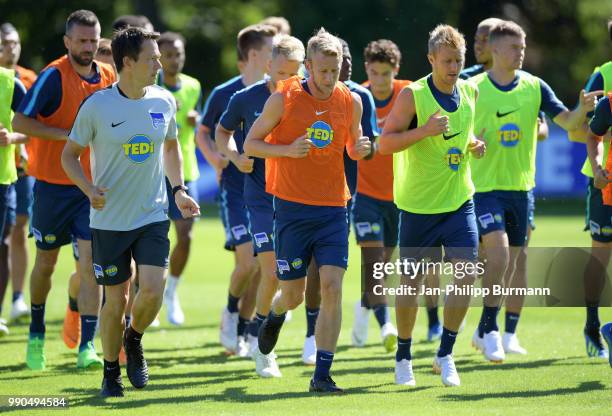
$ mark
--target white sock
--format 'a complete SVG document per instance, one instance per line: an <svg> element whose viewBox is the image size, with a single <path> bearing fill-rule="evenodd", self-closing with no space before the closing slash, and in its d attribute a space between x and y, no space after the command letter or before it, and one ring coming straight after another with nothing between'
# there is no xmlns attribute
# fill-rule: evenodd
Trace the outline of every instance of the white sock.
<svg viewBox="0 0 612 416"><path fill-rule="evenodd" d="M181 279L177 276L169 275L167 279L166 286L166 290L168 293L173 295L180 280Z"/></svg>

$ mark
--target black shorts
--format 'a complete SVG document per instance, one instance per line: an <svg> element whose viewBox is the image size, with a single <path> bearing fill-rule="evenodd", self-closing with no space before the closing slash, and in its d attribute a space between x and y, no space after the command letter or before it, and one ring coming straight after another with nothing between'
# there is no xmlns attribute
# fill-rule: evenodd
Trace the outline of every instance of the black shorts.
<svg viewBox="0 0 612 416"><path fill-rule="evenodd" d="M164 221L149 224L130 231L116 231L92 229L92 248L94 273L97 284L108 286L120 284L130 279L130 266L132 257L138 265L148 265L168 268L170 243L168 237L170 222Z"/></svg>

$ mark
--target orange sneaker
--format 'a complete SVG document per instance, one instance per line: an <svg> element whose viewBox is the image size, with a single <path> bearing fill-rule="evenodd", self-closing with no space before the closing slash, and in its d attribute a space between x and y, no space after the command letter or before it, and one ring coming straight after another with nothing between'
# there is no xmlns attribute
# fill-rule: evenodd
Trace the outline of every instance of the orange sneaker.
<svg viewBox="0 0 612 416"><path fill-rule="evenodd" d="M72 311L67 304L66 312L63 324L62 335L65 345L70 349L76 348L80 341L81 331L81 327L80 316L78 312Z"/></svg>
<svg viewBox="0 0 612 416"><path fill-rule="evenodd" d="M122 345L120 350L118 359L120 365L126 365L127 363L127 359L125 351L123 345Z"/></svg>

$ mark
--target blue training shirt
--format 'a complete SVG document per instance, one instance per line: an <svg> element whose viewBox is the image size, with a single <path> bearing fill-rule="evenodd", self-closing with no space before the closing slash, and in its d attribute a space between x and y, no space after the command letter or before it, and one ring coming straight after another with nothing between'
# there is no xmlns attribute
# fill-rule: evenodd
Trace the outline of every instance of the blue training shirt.
<svg viewBox="0 0 612 416"><path fill-rule="evenodd" d="M214 88L206 101L201 124L207 127L210 131L211 138L214 140L216 126L226 109L231 98L234 93L245 88L241 75L239 75ZM225 190L242 193L244 185L244 175L231 163L222 171L221 182L221 186L229 189ZM239 152L243 152L242 146L244 142L243 132L240 130L236 130L234 136Z"/></svg>
<svg viewBox="0 0 612 416"><path fill-rule="evenodd" d="M50 67L42 71L33 85L28 91L17 111L29 117L34 118L38 115L44 117L48 117L57 111L61 104L62 98L62 89L61 76L58 70L54 67ZM100 84L101 78L98 67L94 60L93 66L94 74L91 78L80 77L90 84Z"/></svg>
<svg viewBox="0 0 612 416"><path fill-rule="evenodd" d="M12 99L11 104L11 109L15 112L17 111L21 102L25 96L27 92L22 82L17 78L15 78L14 83L14 87Z"/></svg>
<svg viewBox="0 0 612 416"><path fill-rule="evenodd" d="M362 135L368 137L373 140L380 135L377 124L374 98L369 89L366 88L351 80L348 80L343 83L348 87L350 91L359 95L361 99L363 108L361 120ZM357 161L351 159L345 148L344 153L344 168L346 179L351 195L355 194L357 181Z"/></svg>
<svg viewBox="0 0 612 416"><path fill-rule="evenodd" d="M234 136L237 146L241 153L244 145L244 141L250 129L261 113L267 100L271 95L268 85L268 80L265 79L235 93L231 98L226 110L222 115L219 122L223 128L230 131L234 131ZM253 171L249 174L245 174L244 185L244 197L247 202L254 204L257 199L267 199L271 201L271 195L267 194L265 190L265 159L254 157Z"/></svg>

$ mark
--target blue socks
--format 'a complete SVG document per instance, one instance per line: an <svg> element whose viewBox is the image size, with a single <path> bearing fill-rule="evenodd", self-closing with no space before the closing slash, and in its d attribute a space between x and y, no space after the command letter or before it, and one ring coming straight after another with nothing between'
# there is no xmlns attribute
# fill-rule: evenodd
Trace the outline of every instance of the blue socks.
<svg viewBox="0 0 612 416"><path fill-rule="evenodd" d="M243 336L245 335L247 323L249 322L249 319L244 318L240 316L238 318L237 331L237 335L239 336Z"/></svg>
<svg viewBox="0 0 612 416"><path fill-rule="evenodd" d="M517 327L520 315L516 313L510 312L506 312L505 317L505 332L514 334L516 331L516 327Z"/></svg>
<svg viewBox="0 0 612 416"><path fill-rule="evenodd" d="M398 340L398 347L396 353L396 361L398 362L402 360L402 359L411 360L411 346L412 338L404 339L398 337L397 342Z"/></svg>
<svg viewBox="0 0 612 416"><path fill-rule="evenodd" d="M382 327L385 323L389 322L389 316L386 304L378 304L372 308L374 312L375 317L380 327Z"/></svg>
<svg viewBox="0 0 612 416"><path fill-rule="evenodd" d="M14 291L12 297L12 301L13 303L17 300L23 296L21 291Z"/></svg>
<svg viewBox="0 0 612 416"><path fill-rule="evenodd" d="M441 338L440 347L437 354L438 357L443 357L452 353L452 350L457 336L457 332L451 331L444 327Z"/></svg>
<svg viewBox="0 0 612 416"><path fill-rule="evenodd" d="M335 354L328 351L321 350L317 350L316 357L316 365L314 375L314 379L319 380L323 380L329 377L329 373L333 360Z"/></svg>
<svg viewBox="0 0 612 416"><path fill-rule="evenodd" d="M497 323L497 315L499 311L500 307L494 307L484 306L482 311L481 318L479 323L478 328L479 337L483 337L485 333L488 333L492 331L498 331L499 329Z"/></svg>
<svg viewBox="0 0 612 416"><path fill-rule="evenodd" d="M44 339L45 329L46 331L44 319L45 311L45 303L37 305L38 304L31 304L31 312L30 335L31 339L34 336Z"/></svg>
<svg viewBox="0 0 612 416"><path fill-rule="evenodd" d="M587 306L587 313L586 328L589 329L593 330L595 329L599 329L600 325L600 323L598 313L598 306Z"/></svg>
<svg viewBox="0 0 612 416"><path fill-rule="evenodd" d="M91 342L93 343L98 317L93 315L80 315L81 325L81 338L79 348L79 352L86 348L88 343Z"/></svg>
<svg viewBox="0 0 612 416"><path fill-rule="evenodd" d="M320 308L310 308L306 307L306 314L307 328L306 337L314 336L315 332L316 323L318 316Z"/></svg>
<svg viewBox="0 0 612 416"><path fill-rule="evenodd" d="M438 309L437 305L436 307L429 308L427 309L428 319L428 328L432 328L434 326L439 324Z"/></svg>
<svg viewBox="0 0 612 416"><path fill-rule="evenodd" d="M227 310L231 313L236 313L239 311L238 307L239 297L235 297L230 294L228 294Z"/></svg>

